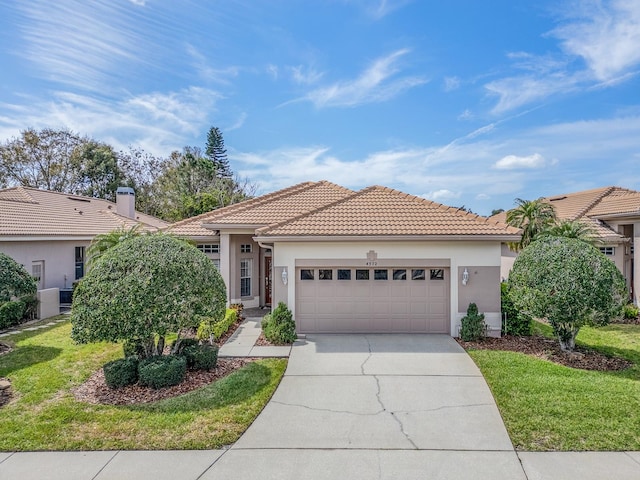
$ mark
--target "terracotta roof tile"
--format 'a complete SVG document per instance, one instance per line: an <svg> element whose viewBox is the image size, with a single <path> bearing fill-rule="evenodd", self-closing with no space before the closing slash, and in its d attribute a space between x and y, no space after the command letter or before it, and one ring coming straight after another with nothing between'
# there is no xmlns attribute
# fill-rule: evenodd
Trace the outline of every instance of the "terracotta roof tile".
<svg viewBox="0 0 640 480"><path fill-rule="evenodd" d="M167 222L136 211L136 220L116 214L116 204L105 200L85 197L24 187L15 187L0 190L0 238L8 236L93 236L111 231L120 227L129 227L140 223L144 231L154 231L166 226Z"/></svg>
<svg viewBox="0 0 640 480"><path fill-rule="evenodd" d="M177 235L192 236L199 236L212 235L212 230L201 226L204 224L222 225L232 227L236 225L245 225L262 226L286 220L340 199L353 193L353 191L326 181L306 182L259 197L218 209L171 225L167 230Z"/></svg>
<svg viewBox="0 0 640 480"><path fill-rule="evenodd" d="M258 236L448 236L458 236L509 235L515 238L519 236L520 230L488 219L385 187L373 186L336 201L315 211L303 214L296 218L284 221L257 230Z"/></svg>

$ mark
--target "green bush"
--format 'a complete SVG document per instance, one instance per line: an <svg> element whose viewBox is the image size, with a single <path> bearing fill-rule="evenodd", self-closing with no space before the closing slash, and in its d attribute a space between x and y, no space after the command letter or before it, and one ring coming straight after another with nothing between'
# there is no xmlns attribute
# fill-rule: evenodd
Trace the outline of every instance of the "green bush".
<svg viewBox="0 0 640 480"><path fill-rule="evenodd" d="M281 301L271 314L266 314L262 320L262 328L265 338L269 341L276 344L288 344L293 343L297 337L295 329L295 323L292 317L292 313L284 303Z"/></svg>
<svg viewBox="0 0 640 480"><path fill-rule="evenodd" d="M179 338L172 343L170 348L171 354L178 355L182 354L183 350L187 347L196 346L200 343L197 339L193 338Z"/></svg>
<svg viewBox="0 0 640 480"><path fill-rule="evenodd" d="M135 356L140 358L144 357L144 347L143 343L139 340L135 339L131 339L123 341L123 351L125 358L128 357Z"/></svg>
<svg viewBox="0 0 640 480"><path fill-rule="evenodd" d="M528 336L531 335L532 325L532 320L531 316L517 309L514 304L509 295L509 287L507 283L501 283L501 310L505 320L502 329L502 335Z"/></svg>
<svg viewBox="0 0 640 480"><path fill-rule="evenodd" d="M25 302L18 300L14 301L9 301L0 305L0 330L8 328L13 326L19 324L23 317L25 310Z"/></svg>
<svg viewBox="0 0 640 480"><path fill-rule="evenodd" d="M237 320L238 311L234 309L230 308L226 310L225 317L221 320L215 320L214 318L208 317L201 321L197 333L197 338L201 341L208 341L213 343L213 340L219 340Z"/></svg>
<svg viewBox="0 0 640 480"><path fill-rule="evenodd" d="M138 371L140 384L144 386L149 386L155 389L166 387L179 384L184 380L186 373L186 358L181 356L169 355L167 356L155 356L146 358L139 363Z"/></svg>
<svg viewBox="0 0 640 480"><path fill-rule="evenodd" d="M218 354L218 347L214 345L191 345L186 347L182 351L182 355L186 358L187 368L194 370L211 370L216 367Z"/></svg>
<svg viewBox="0 0 640 480"><path fill-rule="evenodd" d="M632 320L637 318L640 312L639 308L633 304L628 304L623 307L623 314L624 318L628 320Z"/></svg>
<svg viewBox="0 0 640 480"><path fill-rule="evenodd" d="M466 316L461 319L461 323L460 336L463 341L475 341L484 336L485 332L484 314L479 314L477 306L475 303L470 303L468 307Z"/></svg>
<svg viewBox="0 0 640 480"><path fill-rule="evenodd" d="M109 362L103 366L103 370L106 384L113 389L120 388L125 386L132 385L138 382L138 370L139 362L137 357L133 356L130 356L125 358L119 359Z"/></svg>

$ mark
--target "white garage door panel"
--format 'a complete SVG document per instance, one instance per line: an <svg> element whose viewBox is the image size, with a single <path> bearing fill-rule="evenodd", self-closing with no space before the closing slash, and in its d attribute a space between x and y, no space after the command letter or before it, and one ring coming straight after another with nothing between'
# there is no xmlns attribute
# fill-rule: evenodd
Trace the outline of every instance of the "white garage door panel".
<svg viewBox="0 0 640 480"><path fill-rule="evenodd" d="M375 269L357 269L369 271L369 279L357 280L355 267L350 269L351 279L338 279L338 269L350 270L346 267L337 266L332 268L327 267L317 268L306 267L296 271L296 322L301 333L342 333L355 332L384 333L391 332L440 333L449 333L449 297L448 292L449 270L444 268L444 278L431 278L430 268L420 267L415 269L425 269L425 276L421 279L412 279L412 268L406 268L406 277L400 272L396 272L398 279L394 279L394 268L388 268L387 280L375 279ZM433 269L434 273L443 269Z"/></svg>

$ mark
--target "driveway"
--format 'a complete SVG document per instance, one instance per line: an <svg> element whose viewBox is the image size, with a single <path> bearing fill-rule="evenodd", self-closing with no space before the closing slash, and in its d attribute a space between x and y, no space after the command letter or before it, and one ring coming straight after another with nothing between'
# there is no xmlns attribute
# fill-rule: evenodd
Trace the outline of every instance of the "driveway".
<svg viewBox="0 0 640 480"><path fill-rule="evenodd" d="M525 477L487 384L472 360L452 338L446 335L395 335L310 335L293 347L285 376L270 402L240 440L222 456L204 478L292 478L300 479L331 478L431 478L520 479Z"/></svg>

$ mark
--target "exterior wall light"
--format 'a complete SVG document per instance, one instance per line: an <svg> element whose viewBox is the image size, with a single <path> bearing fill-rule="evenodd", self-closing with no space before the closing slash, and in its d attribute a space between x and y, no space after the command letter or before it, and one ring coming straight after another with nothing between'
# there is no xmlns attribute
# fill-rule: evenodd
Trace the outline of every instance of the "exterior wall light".
<svg viewBox="0 0 640 480"><path fill-rule="evenodd" d="M462 275L462 283L465 287L466 286L469 280L469 273L467 268L465 266L465 268Z"/></svg>
<svg viewBox="0 0 640 480"><path fill-rule="evenodd" d="M288 275L286 267L284 267L282 271L281 277L283 285L287 285L288 281Z"/></svg>

